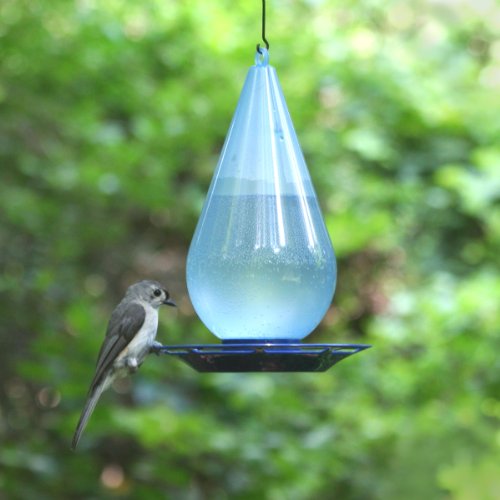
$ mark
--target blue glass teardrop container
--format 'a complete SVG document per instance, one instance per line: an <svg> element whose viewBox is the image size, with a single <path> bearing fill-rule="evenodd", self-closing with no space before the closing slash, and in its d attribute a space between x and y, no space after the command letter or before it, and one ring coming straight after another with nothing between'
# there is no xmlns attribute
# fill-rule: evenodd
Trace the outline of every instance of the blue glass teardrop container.
<svg viewBox="0 0 500 500"><path fill-rule="evenodd" d="M314 330L324 316L332 301L336 280L336 263L333 249L275 69L270 66L266 49L261 48L262 54L257 53L255 63L249 70L190 246L187 262L187 284L190 297L197 314L211 332L222 340L300 340Z"/></svg>

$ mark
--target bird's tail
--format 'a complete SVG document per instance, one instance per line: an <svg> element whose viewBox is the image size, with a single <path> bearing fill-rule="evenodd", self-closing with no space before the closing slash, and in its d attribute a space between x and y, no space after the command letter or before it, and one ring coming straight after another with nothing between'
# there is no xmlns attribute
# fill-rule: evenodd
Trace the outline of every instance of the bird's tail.
<svg viewBox="0 0 500 500"><path fill-rule="evenodd" d="M100 397L102 393L106 387L105 383L101 382L101 383L91 390L87 398L85 405L83 409L73 437L71 449L75 450L88 421L93 412Z"/></svg>

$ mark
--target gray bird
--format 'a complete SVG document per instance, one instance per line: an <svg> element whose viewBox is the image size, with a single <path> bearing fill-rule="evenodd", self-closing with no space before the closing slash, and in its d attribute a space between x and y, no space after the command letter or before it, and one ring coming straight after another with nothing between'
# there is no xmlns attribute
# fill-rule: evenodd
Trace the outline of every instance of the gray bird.
<svg viewBox="0 0 500 500"><path fill-rule="evenodd" d="M74 434L72 442L72 449L76 449L82 433L103 391L109 387L116 378L133 373L139 368L148 353L157 352L161 344L155 341L158 324L158 310L161 304L175 306L166 289L157 281L145 280L132 285L127 290L125 296L112 313L107 329L106 335L98 356L96 370L88 392L87 399Z"/></svg>

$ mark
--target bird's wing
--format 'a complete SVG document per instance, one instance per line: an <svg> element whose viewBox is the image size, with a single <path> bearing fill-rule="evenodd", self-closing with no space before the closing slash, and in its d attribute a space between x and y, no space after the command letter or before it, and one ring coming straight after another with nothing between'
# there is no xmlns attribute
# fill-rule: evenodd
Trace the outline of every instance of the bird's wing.
<svg viewBox="0 0 500 500"><path fill-rule="evenodd" d="M103 376L112 365L117 357L130 342L143 325L146 317L146 312L143 306L137 303L130 303L125 306L116 308L110 319L105 339L98 356L96 371L90 387L90 392L98 384L100 383Z"/></svg>

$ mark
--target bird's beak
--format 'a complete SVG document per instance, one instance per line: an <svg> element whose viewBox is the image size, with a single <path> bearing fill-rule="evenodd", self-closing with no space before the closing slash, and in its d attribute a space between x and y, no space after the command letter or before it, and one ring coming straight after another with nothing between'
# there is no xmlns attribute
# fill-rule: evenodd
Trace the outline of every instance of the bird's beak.
<svg viewBox="0 0 500 500"><path fill-rule="evenodd" d="M168 305L173 307L177 307L175 302L171 299L165 299L163 302L163 304Z"/></svg>

